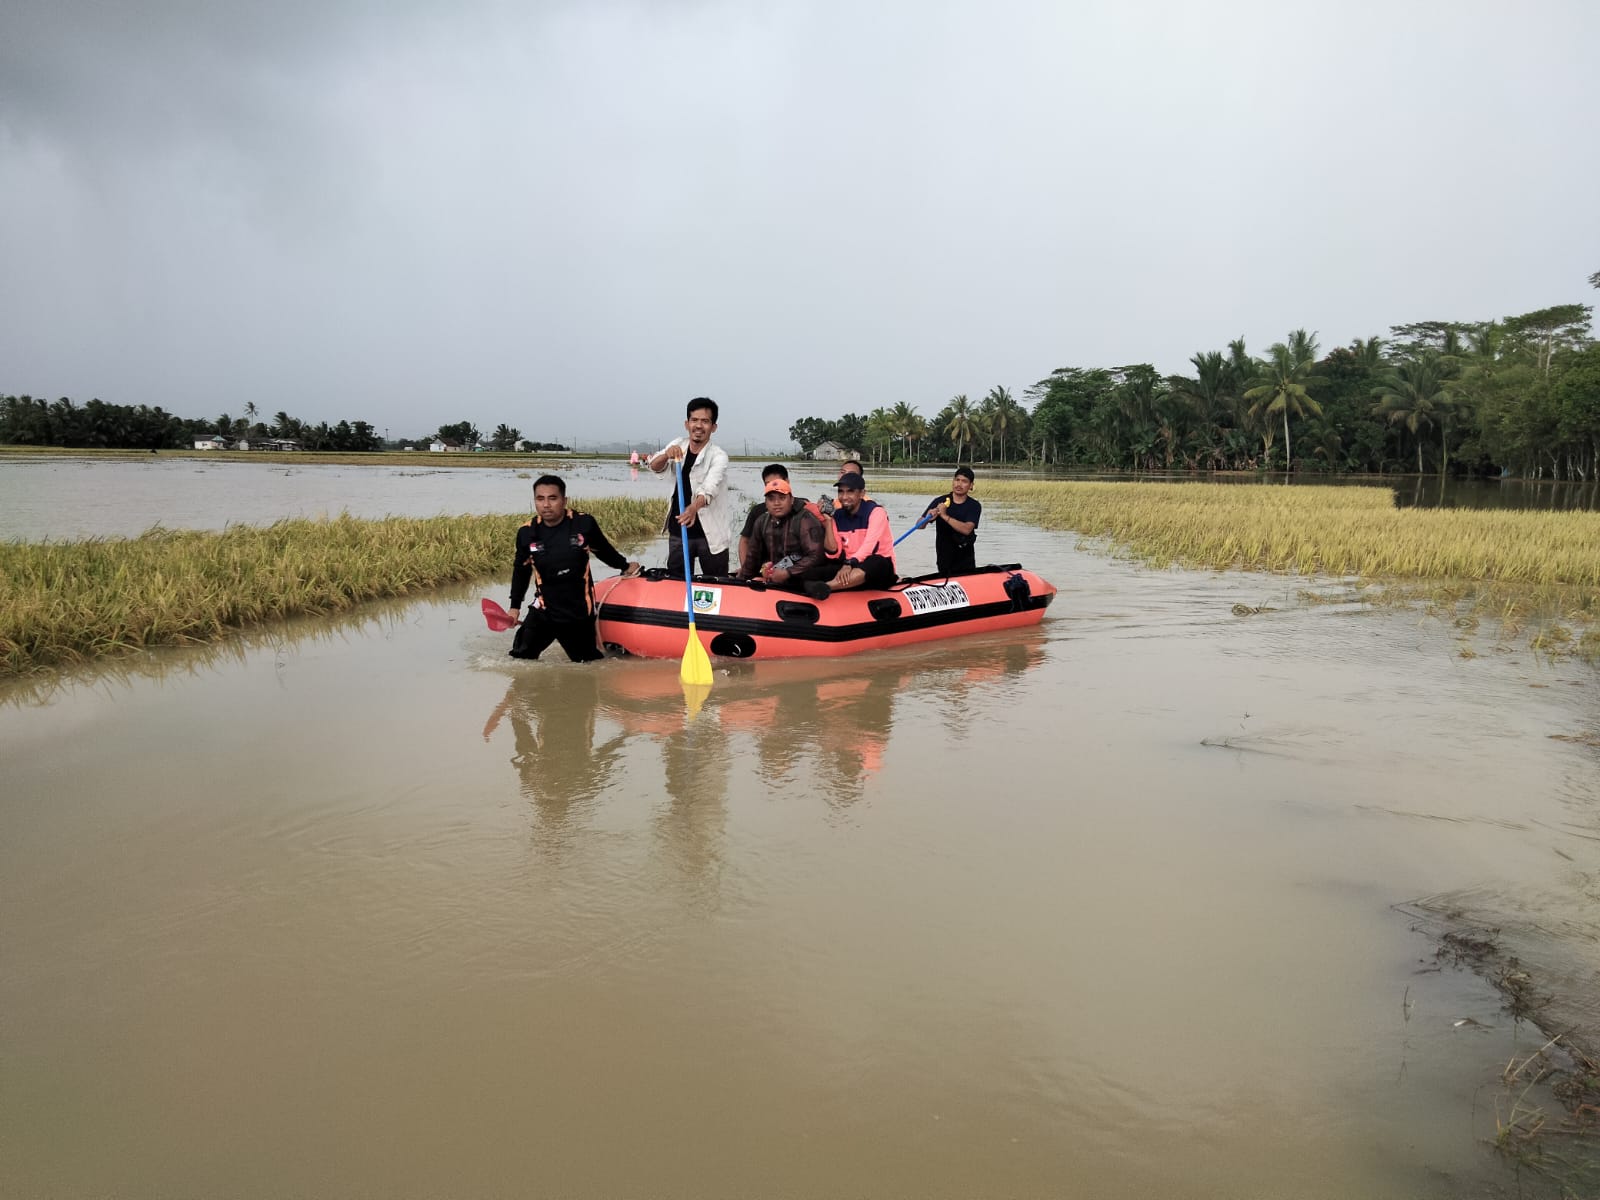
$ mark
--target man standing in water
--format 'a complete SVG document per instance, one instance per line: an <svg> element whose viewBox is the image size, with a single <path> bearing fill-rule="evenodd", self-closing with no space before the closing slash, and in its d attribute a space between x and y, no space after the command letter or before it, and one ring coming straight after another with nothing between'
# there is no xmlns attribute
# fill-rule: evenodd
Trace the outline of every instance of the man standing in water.
<svg viewBox="0 0 1600 1200"><path fill-rule="evenodd" d="M934 500L926 511L932 514L935 526L937 569L942 575L975 571L975 532L981 516L981 503L969 496L975 478L971 467L958 466L953 479L951 492Z"/></svg>
<svg viewBox="0 0 1600 1200"><path fill-rule="evenodd" d="M649 459L650 470L659 474L675 462L681 462L686 503L681 512L675 487L665 526L669 539L668 572L676 576L684 573L681 527L687 528L691 561L698 562L702 574L727 575L731 532L731 496L726 484L728 454L709 440L717 427L718 405L708 397L697 397L687 403L686 436L673 441Z"/></svg>
<svg viewBox="0 0 1600 1200"><path fill-rule="evenodd" d="M640 574L640 564L629 561L612 547L593 517L567 508L565 483L559 476L544 475L533 484L536 519L519 528L511 585L509 612L517 620L531 580L535 590L535 604L526 621L518 627L510 653L511 657L536 659L554 641L558 641L573 662L595 661L603 656L598 644L593 583L588 560L591 554L629 576Z"/></svg>

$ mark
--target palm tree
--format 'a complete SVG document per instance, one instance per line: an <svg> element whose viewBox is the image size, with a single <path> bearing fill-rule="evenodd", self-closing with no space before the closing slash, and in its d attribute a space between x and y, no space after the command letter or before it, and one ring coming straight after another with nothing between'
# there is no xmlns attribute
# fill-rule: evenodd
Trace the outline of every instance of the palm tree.
<svg viewBox="0 0 1600 1200"><path fill-rule="evenodd" d="M1312 457L1324 459L1330 469L1338 470L1344 461L1343 450L1343 438L1330 419L1323 417L1312 423L1308 433L1313 447ZM1303 444L1307 438L1303 434Z"/></svg>
<svg viewBox="0 0 1600 1200"><path fill-rule="evenodd" d="M1000 451L1000 464L1004 465L1007 435L1017 427L1018 423L1017 417L1020 409L1006 388L998 385L987 394L984 404L989 413L992 438L998 438Z"/></svg>
<svg viewBox="0 0 1600 1200"><path fill-rule="evenodd" d="M923 447L922 443L929 430L928 422L919 414L913 413L909 426L910 434L914 442L916 461L920 462L920 455Z"/></svg>
<svg viewBox="0 0 1600 1200"><path fill-rule="evenodd" d="M990 448L990 456L992 460L993 437L992 422L989 414L981 404L974 412L972 418L972 446L975 454L975 443L980 438L985 439Z"/></svg>
<svg viewBox="0 0 1600 1200"><path fill-rule="evenodd" d="M893 423L895 435L902 440L905 459L909 460L911 456L910 441L914 435L918 414L908 402L902 401L895 405L890 414Z"/></svg>
<svg viewBox="0 0 1600 1200"><path fill-rule="evenodd" d="M1441 476L1446 472L1448 461L1448 419L1455 406L1451 387L1459 372L1451 357L1430 349L1413 359L1396 364L1381 380L1371 393L1380 400L1373 408L1374 414L1386 416L1390 424L1403 424L1417 439L1418 475L1423 473L1421 427L1438 424L1441 434Z"/></svg>
<svg viewBox="0 0 1600 1200"><path fill-rule="evenodd" d="M1195 378L1173 377L1169 382L1171 396L1179 403L1189 408L1202 426L1201 435L1204 441L1202 453L1210 457L1212 467L1216 466L1221 453L1221 437L1223 417L1230 415L1232 396L1230 392L1228 363L1221 352L1197 353L1190 360L1196 370Z"/></svg>
<svg viewBox="0 0 1600 1200"><path fill-rule="evenodd" d="M965 393L953 397L949 407L950 417L944 428L945 434L956 441L958 463L963 460L962 447L971 440L976 432L974 414L971 403Z"/></svg>
<svg viewBox="0 0 1600 1200"><path fill-rule="evenodd" d="M872 453L874 465L878 463L878 451L896 436L894 418L889 410L880 406L869 413L866 423L865 440Z"/></svg>
<svg viewBox="0 0 1600 1200"><path fill-rule="evenodd" d="M1383 364L1382 349L1384 340L1375 336L1365 339L1357 338L1352 340L1350 348L1358 363L1369 371L1377 371Z"/></svg>
<svg viewBox="0 0 1600 1200"><path fill-rule="evenodd" d="M1293 470L1289 423L1291 415L1302 420L1308 414L1321 415L1321 404L1310 396L1308 389L1326 382L1323 378L1312 374L1317 352L1316 336L1301 329L1292 332L1288 343L1276 343L1271 347L1261 382L1245 391L1244 398L1254 402L1250 410L1251 418L1263 420L1281 411L1283 419L1286 470Z"/></svg>

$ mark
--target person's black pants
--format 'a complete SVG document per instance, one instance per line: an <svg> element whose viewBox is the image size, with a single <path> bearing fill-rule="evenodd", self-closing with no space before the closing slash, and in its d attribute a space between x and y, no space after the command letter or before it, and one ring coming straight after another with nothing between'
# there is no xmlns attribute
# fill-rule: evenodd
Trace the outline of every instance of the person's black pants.
<svg viewBox="0 0 1600 1200"><path fill-rule="evenodd" d="M585 662L598 660L604 657L597 645L595 617L590 617L577 621L556 621L549 618L542 609L532 609L517 630L510 653L513 658L536 659L554 642L558 642L572 662Z"/></svg>
<svg viewBox="0 0 1600 1200"><path fill-rule="evenodd" d="M947 555L940 555L938 561L939 574L948 575L976 572L975 555L975 548L970 546L962 550L956 550Z"/></svg>
<svg viewBox="0 0 1600 1200"><path fill-rule="evenodd" d="M728 574L730 551L726 549L718 554L711 554L706 539L690 537L689 542L691 562L698 564L698 574L722 576ZM681 577L684 571L682 537L675 529L670 540L667 571L670 576Z"/></svg>

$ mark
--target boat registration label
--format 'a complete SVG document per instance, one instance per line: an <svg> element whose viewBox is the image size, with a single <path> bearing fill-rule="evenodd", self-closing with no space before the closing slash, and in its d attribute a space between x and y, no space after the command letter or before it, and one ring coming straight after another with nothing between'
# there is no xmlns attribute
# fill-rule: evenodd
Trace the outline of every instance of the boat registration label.
<svg viewBox="0 0 1600 1200"><path fill-rule="evenodd" d="M692 601L694 612L698 615L717 615L720 611L722 589L716 587L694 586L692 590Z"/></svg>
<svg viewBox="0 0 1600 1200"><path fill-rule="evenodd" d="M933 585L919 585L907 587L903 593L914 615L970 606L970 600L962 585L956 581Z"/></svg>

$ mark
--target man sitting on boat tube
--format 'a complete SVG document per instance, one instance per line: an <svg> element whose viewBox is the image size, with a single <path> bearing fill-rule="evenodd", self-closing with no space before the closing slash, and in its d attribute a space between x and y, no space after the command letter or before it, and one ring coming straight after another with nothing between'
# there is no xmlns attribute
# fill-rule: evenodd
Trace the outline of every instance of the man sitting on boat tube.
<svg viewBox="0 0 1600 1200"><path fill-rule="evenodd" d="M747 553L740 563L740 578L758 579L770 585L798 589L810 581L820 581L830 575L833 569L826 557L825 532L821 521L804 503L796 503L789 480L775 475L766 479L765 510L754 522Z"/></svg>
<svg viewBox="0 0 1600 1200"><path fill-rule="evenodd" d="M752 539L756 522L768 510L764 500L755 504L750 509L739 537L738 548L738 560L742 576L744 566L760 548ZM817 502L802 501L797 498L796 505L804 507L821 521L824 529L824 549L827 558L833 559L838 557L839 551L831 522L832 500L828 499L826 514ZM772 463L764 468L762 474L763 489L773 477L789 482L788 469L782 463ZM762 561L758 559L755 565L760 566Z"/></svg>
<svg viewBox="0 0 1600 1200"><path fill-rule="evenodd" d="M535 659L556 640L574 663L602 659L597 636L594 591L589 562L591 554L630 577L640 574L640 563L629 561L612 546L592 516L567 508L565 482L556 475L543 475L534 482L534 500L537 517L519 529L511 583L509 613L516 620L531 581L535 589L534 608L518 628L510 652L511 657Z"/></svg>
<svg viewBox="0 0 1600 1200"><path fill-rule="evenodd" d="M837 507L833 515L835 533L841 548L842 560L835 575L825 582L813 581L805 585L806 593L816 599L824 599L834 591L862 588L885 589L893 585L897 577L892 535L886 512L876 502L865 498L865 480L858 472L846 472L837 482Z"/></svg>

